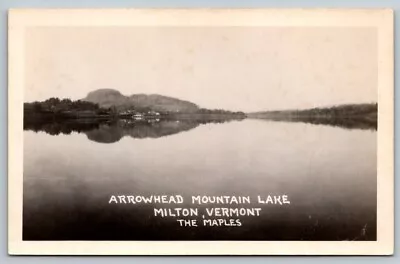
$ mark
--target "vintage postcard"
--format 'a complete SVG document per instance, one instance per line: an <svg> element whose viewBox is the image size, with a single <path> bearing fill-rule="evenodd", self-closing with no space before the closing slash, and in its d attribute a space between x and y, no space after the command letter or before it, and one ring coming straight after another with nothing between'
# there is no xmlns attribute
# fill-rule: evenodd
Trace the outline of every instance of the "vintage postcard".
<svg viewBox="0 0 400 264"><path fill-rule="evenodd" d="M393 253L394 227L393 174L393 11L388 9L151 9L14 9L9 14L9 253L37 255L359 255L389 255Z"/></svg>

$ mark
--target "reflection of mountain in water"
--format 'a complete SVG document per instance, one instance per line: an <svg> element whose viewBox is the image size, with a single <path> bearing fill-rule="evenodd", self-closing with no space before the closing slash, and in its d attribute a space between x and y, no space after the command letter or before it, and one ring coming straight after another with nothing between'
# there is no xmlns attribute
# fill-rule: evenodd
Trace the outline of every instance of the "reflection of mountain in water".
<svg viewBox="0 0 400 264"><path fill-rule="evenodd" d="M118 141L125 136L141 139L148 138L157 138L171 135L190 130L202 124L213 123L223 123L231 120L217 119L212 119L208 120L200 119L161 120L148 120L138 121L121 119L119 120L96 120L86 121L80 120L55 122L57 121L49 122L24 122L24 130L43 131L51 135L67 134L71 134L72 132L85 133L89 140L101 143L113 143Z"/></svg>
<svg viewBox="0 0 400 264"><path fill-rule="evenodd" d="M99 128L95 129L85 132L85 133L90 140L102 143L111 143L119 141L123 136L129 136L133 138L137 138L141 139L146 138L157 138L161 137L175 134L192 129L198 126L200 123L191 121L171 120L165 120L157 122L130 122L122 120L112 124L103 124L99 126Z"/></svg>

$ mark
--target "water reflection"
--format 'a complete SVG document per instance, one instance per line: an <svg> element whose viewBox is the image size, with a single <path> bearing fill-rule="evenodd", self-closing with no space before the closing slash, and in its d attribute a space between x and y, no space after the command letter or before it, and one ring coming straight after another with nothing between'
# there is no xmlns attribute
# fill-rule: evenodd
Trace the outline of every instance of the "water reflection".
<svg viewBox="0 0 400 264"><path fill-rule="evenodd" d="M23 240L30 240L364 240L376 240L376 132L372 130L342 129L331 126L313 125L296 122L270 122L246 119L240 122L205 124L199 121L187 120L163 120L152 122L111 122L106 120L95 123L71 124L56 122L35 127L38 131L46 127L47 133L24 132L24 145ZM183 195L185 202L182 207L194 207L190 202L191 195L251 195L255 202L256 195L287 194L291 202L290 207L260 205L253 203L251 207L262 207L261 217L244 217L240 219L243 224L240 228L230 227L217 228L200 226L196 228L179 227L175 218L154 217L153 209L155 205L143 206L108 203L110 196L115 194L154 195ZM132 140L131 137L151 138L158 137L158 140ZM100 144L96 142L115 142L111 144Z"/></svg>
<svg viewBox="0 0 400 264"><path fill-rule="evenodd" d="M198 126L200 123L189 121L178 121L166 120L158 122L131 122L123 120L109 124L101 124L98 128L85 132L89 140L101 143L113 143L118 141L125 136L142 139L145 138L157 138L161 137L175 134L192 129Z"/></svg>
<svg viewBox="0 0 400 264"><path fill-rule="evenodd" d="M31 130L36 132L43 131L50 135L69 134L73 132L83 133L86 134L88 139L100 143L112 143L117 142L126 136L129 137L141 139L148 138L157 138L175 134L190 130L197 127L202 124L215 123L223 123L228 122L231 120L217 119L208 120L190 119L168 120L151 119L153 120L139 120L120 119L118 120L84 120L45 122L24 122L24 130Z"/></svg>
<svg viewBox="0 0 400 264"><path fill-rule="evenodd" d="M273 121L278 122L289 122L304 123L316 125L323 125L330 126L347 129L375 130L377 130L377 119L371 119L362 117L360 118L348 117L350 118L327 118L319 117L321 118L305 117L270 117L268 118L262 118L261 120Z"/></svg>
<svg viewBox="0 0 400 264"><path fill-rule="evenodd" d="M71 134L72 132L85 133L88 139L100 143L113 143L117 142L126 136L139 139L150 138L157 138L172 135L193 129L203 124L214 123L224 123L232 121L232 119L224 119L185 118L181 119L150 119L146 120L118 119L113 120L107 119L89 119L67 120L24 120L24 130L43 131L50 135ZM269 118L254 118L258 120L280 122L284 122L305 123L315 125L322 125L331 126L348 129L377 130L377 124L376 120L345 118L336 119L328 118L313 118L301 117L293 118L271 117ZM244 119L234 119L240 121Z"/></svg>

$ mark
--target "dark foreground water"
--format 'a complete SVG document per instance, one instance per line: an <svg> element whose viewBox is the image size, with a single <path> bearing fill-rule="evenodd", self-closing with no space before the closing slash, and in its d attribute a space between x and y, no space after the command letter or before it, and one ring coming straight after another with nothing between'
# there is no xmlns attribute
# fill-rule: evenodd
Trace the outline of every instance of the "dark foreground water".
<svg viewBox="0 0 400 264"><path fill-rule="evenodd" d="M355 129L300 123L275 122L262 120L244 120L224 123L201 123L178 121L166 121L136 124L125 121L115 124L104 124L96 125L80 124L40 126L24 132L23 240L376 240L376 131ZM200 213L198 217L191 217L201 222L205 207L232 207L261 208L260 216L231 217L240 220L241 226L216 226L180 227L175 217L155 217L152 209L165 207L198 207ZM135 204L109 204L110 195L178 195L183 195L184 205ZM241 205L192 205L190 199L192 195L238 195L250 196L253 203ZM288 195L291 205L261 205L256 203L256 195L265 196L270 195Z"/></svg>

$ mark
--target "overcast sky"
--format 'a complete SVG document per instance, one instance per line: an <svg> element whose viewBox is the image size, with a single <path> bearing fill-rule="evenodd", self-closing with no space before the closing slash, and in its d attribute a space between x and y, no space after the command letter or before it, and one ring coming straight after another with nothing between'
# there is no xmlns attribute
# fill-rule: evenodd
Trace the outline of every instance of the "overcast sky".
<svg viewBox="0 0 400 264"><path fill-rule="evenodd" d="M255 27L99 27L88 28L57 27L30 28L26 32L25 101L43 100L52 97L80 99L86 96L88 92L101 88L113 88L126 95L137 93L159 94L187 100L206 108L220 108L230 110L257 111L261 110L303 108L350 103L377 102L377 39L376 30L372 28L315 28Z"/></svg>

